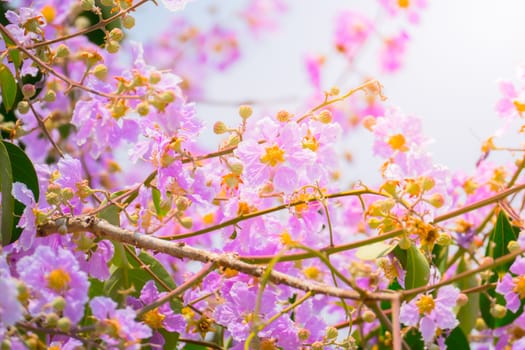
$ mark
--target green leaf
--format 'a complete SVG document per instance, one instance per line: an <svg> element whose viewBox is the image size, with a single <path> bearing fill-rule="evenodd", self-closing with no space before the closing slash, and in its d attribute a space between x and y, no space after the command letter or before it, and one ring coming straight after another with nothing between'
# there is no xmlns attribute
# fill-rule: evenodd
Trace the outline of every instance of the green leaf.
<svg viewBox="0 0 525 350"><path fill-rule="evenodd" d="M404 338L405 342L406 342L411 350L421 350L425 349L425 345L421 334L417 329L411 328L406 334Z"/></svg>
<svg viewBox="0 0 525 350"><path fill-rule="evenodd" d="M157 215L161 218L165 216L169 211L169 210L170 209L163 205L163 203L161 197L161 192L157 189L158 188L152 187L152 198Z"/></svg>
<svg viewBox="0 0 525 350"><path fill-rule="evenodd" d="M120 226L120 210L116 205L112 204L102 210L98 213L98 217L103 219L110 223L111 224L116 226Z"/></svg>
<svg viewBox="0 0 525 350"><path fill-rule="evenodd" d="M162 328L163 329L159 329L159 332L163 337L165 341L164 348L171 349L175 349L177 344L178 344L179 334L176 332L169 332Z"/></svg>
<svg viewBox="0 0 525 350"><path fill-rule="evenodd" d="M18 49L13 49L9 51L9 56L14 65L16 69L20 68L22 62L20 58L20 53ZM15 43L4 34L6 33L1 33L4 41L6 43L6 47L14 47Z"/></svg>
<svg viewBox="0 0 525 350"><path fill-rule="evenodd" d="M13 75L7 66L1 63L0 64L0 82L2 98L2 102L7 112L11 110L15 101L17 92L17 88L16 81Z"/></svg>
<svg viewBox="0 0 525 350"><path fill-rule="evenodd" d="M468 302L460 308L457 317L459 321L459 326L464 333L465 334L469 334L474 327L479 313L479 303L480 293L470 293L468 296ZM479 286L478 285L478 281L475 275L471 275L459 281L458 282L458 287L463 290ZM470 264L466 262L463 257L459 262L457 270L457 274L459 274L470 269Z"/></svg>
<svg viewBox="0 0 525 350"><path fill-rule="evenodd" d="M405 267L406 271L405 280L405 289L410 289L419 287L427 285L430 277L430 267L428 262L424 255L420 251L413 243L407 250L407 263Z"/></svg>
<svg viewBox="0 0 525 350"><path fill-rule="evenodd" d="M446 343L448 349L455 349L470 350L470 347L469 342L467 338L461 329L459 325L450 333L445 342L445 345Z"/></svg>
<svg viewBox="0 0 525 350"><path fill-rule="evenodd" d="M510 253L507 247L510 241L516 241L516 234L506 215L502 209L498 215L496 223L490 235L486 250L486 255L496 259ZM500 265L493 270L494 272L503 274L507 272L514 260L512 260L505 264Z"/></svg>
<svg viewBox="0 0 525 350"><path fill-rule="evenodd" d="M436 244L433 249L432 251L433 263L439 270L442 274L444 273L447 267L448 251L449 251L448 246L443 246Z"/></svg>
<svg viewBox="0 0 525 350"><path fill-rule="evenodd" d="M10 159L6 148L2 142L0 142L0 163L3 166L0 166L0 188L2 196L2 203L0 221L1 222L0 229L1 244L5 246L11 243L11 239L14 217L14 199L12 196L12 173Z"/></svg>
<svg viewBox="0 0 525 350"><path fill-rule="evenodd" d="M11 143L0 141L6 149L9 156L11 166L12 180L13 183L18 182L25 184L30 191L32 192L36 203L39 199L39 188L37 175L35 170L33 164L24 151L17 146ZM16 241L19 237L23 229L17 227L20 218L26 206L20 202L15 200L14 203L14 216L12 226L10 243Z"/></svg>

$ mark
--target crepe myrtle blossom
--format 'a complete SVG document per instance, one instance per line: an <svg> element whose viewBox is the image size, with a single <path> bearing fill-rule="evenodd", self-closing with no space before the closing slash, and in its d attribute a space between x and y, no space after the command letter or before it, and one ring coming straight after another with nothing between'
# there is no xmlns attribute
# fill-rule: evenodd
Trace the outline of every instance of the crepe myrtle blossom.
<svg viewBox="0 0 525 350"><path fill-rule="evenodd" d="M379 2L388 13L392 16L396 16L403 12L406 14L407 18L410 23L415 24L419 23L420 19L420 14L427 6L427 0L379 0Z"/></svg>
<svg viewBox="0 0 525 350"><path fill-rule="evenodd" d="M150 328L142 323L135 320L137 315L135 311L129 307L122 309L117 309L117 304L111 299L107 297L96 297L91 300L89 304L92 312L92 316L98 321L98 329L104 333L101 337L109 346L110 348L114 348L130 350L135 349L137 350L141 348L140 343L142 339L146 339L152 337L152 332Z"/></svg>
<svg viewBox="0 0 525 350"><path fill-rule="evenodd" d="M23 308L18 298L19 294L17 287L16 281L12 278L4 255L0 254L0 291L2 291L2 296L0 299L0 341L2 338L6 327L12 326L17 322L22 320L23 316Z"/></svg>
<svg viewBox="0 0 525 350"><path fill-rule="evenodd" d="M190 2L192 0L160 0L163 4L169 11L174 12L182 10L185 8L186 4Z"/></svg>
<svg viewBox="0 0 525 350"><path fill-rule="evenodd" d="M47 246L41 245L35 249L34 254L23 257L17 264L16 268L20 278L30 289L29 303L28 308L31 313L36 314L45 310L46 306L58 297L62 297L66 300L66 305L64 309L64 316L68 317L73 323L79 322L84 314L84 305L88 299L87 293L89 286L88 278L86 273L80 270L78 262L70 251L60 247L53 249Z"/></svg>
<svg viewBox="0 0 525 350"><path fill-rule="evenodd" d="M380 62L381 68L384 72L388 73L392 73L398 71L402 66L402 60L403 60L408 46L409 36L407 32L403 31L397 34L384 39L383 44L380 55Z"/></svg>
<svg viewBox="0 0 525 350"><path fill-rule="evenodd" d="M439 289L436 298L430 294L422 294L408 303L404 301L400 311L400 320L404 325L416 327L420 330L425 343L429 343L433 341L437 331L440 330L454 329L459 323L453 311L460 293L459 289L452 286L445 286Z"/></svg>
<svg viewBox="0 0 525 350"><path fill-rule="evenodd" d="M160 347L164 345L164 339L159 332L160 329L164 329L170 332L183 332L185 328L185 321L183 316L179 314L175 314L171 308L169 301L145 313L142 317L143 322L153 330L153 337L150 342L156 344ZM135 309L139 309L155 302L167 293L159 293L154 281L150 279L144 286L141 292L139 299L128 297L128 303Z"/></svg>
<svg viewBox="0 0 525 350"><path fill-rule="evenodd" d="M374 24L371 20L359 13L350 11L344 11L339 14L336 20L335 43L336 49L345 55L349 60L353 60L356 55L368 38L374 28Z"/></svg>
<svg viewBox="0 0 525 350"><path fill-rule="evenodd" d="M38 213L37 205L32 191L28 189L24 183L14 182L12 188L12 194L15 199L22 203L25 207L23 212L17 225L17 227L22 228L22 232L17 242L18 246L25 250L30 249L34 241L36 230L36 218L35 214Z"/></svg>
<svg viewBox="0 0 525 350"><path fill-rule="evenodd" d="M519 256L511 266L509 270L514 276L509 273L505 274L496 287L496 292L503 295L506 301L506 308L515 313L520 307L521 301L525 296L525 258L520 256Z"/></svg>

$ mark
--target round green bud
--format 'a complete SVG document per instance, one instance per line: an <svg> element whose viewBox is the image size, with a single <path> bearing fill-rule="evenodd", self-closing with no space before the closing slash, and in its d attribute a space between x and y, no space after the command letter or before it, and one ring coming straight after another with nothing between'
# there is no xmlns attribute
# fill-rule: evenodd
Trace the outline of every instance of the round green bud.
<svg viewBox="0 0 525 350"><path fill-rule="evenodd" d="M124 34L122 30L119 28L114 28L110 31L109 36L110 40L120 41L124 38Z"/></svg>
<svg viewBox="0 0 525 350"><path fill-rule="evenodd" d="M170 90L163 92L160 96L161 100L166 103L170 103L175 101L176 96L174 91Z"/></svg>
<svg viewBox="0 0 525 350"><path fill-rule="evenodd" d="M55 53L56 57L61 58L67 57L71 54L70 53L69 47L64 44L60 44L57 48Z"/></svg>
<svg viewBox="0 0 525 350"><path fill-rule="evenodd" d="M331 122L333 118L332 112L330 110L326 110L326 109L321 111L317 118L318 118L319 121L324 124L327 124Z"/></svg>
<svg viewBox="0 0 525 350"><path fill-rule="evenodd" d="M324 344L322 342L318 341L317 341L313 343L312 342L311 349L314 350L323 350L324 348Z"/></svg>
<svg viewBox="0 0 525 350"><path fill-rule="evenodd" d="M375 313L370 310L367 310L363 312L362 317L365 322L370 323L375 321L376 320L376 316Z"/></svg>
<svg viewBox="0 0 525 350"><path fill-rule="evenodd" d="M59 318L59 316L55 313L50 313L45 316L45 324L47 327L51 327L51 328L56 326L58 322Z"/></svg>
<svg viewBox="0 0 525 350"><path fill-rule="evenodd" d="M475 325L475 329L479 331L481 331L487 328L487 326L483 318L480 317L476 319Z"/></svg>
<svg viewBox="0 0 525 350"><path fill-rule="evenodd" d="M239 108L239 115L240 115L242 119L246 119L250 117L253 113L253 110L251 106L247 105L241 105Z"/></svg>
<svg viewBox="0 0 525 350"><path fill-rule="evenodd" d="M10 340L6 338L4 339L3 339L0 345L0 349L3 350L11 350L12 346L12 344Z"/></svg>
<svg viewBox="0 0 525 350"><path fill-rule="evenodd" d="M106 65L102 64L98 64L93 68L92 72L98 80L105 80L108 74L108 69Z"/></svg>
<svg viewBox="0 0 525 350"><path fill-rule="evenodd" d="M156 71L153 71L150 75L149 79L150 83L155 84L156 84L161 81L162 76L160 72Z"/></svg>
<svg viewBox="0 0 525 350"><path fill-rule="evenodd" d="M187 229L191 229L192 225L193 225L193 221L191 217L182 217L181 219L180 217L180 222L183 227Z"/></svg>
<svg viewBox="0 0 525 350"><path fill-rule="evenodd" d="M17 106L17 111L22 114L26 114L30 110L30 106L28 102L26 101L20 101Z"/></svg>
<svg viewBox="0 0 525 350"><path fill-rule="evenodd" d="M56 99L56 92L53 90L48 90L44 96L44 101L48 102L50 103L55 101Z"/></svg>
<svg viewBox="0 0 525 350"><path fill-rule="evenodd" d="M178 197L175 202L176 207L179 212L183 212L189 207L190 203L190 201L185 197Z"/></svg>
<svg viewBox="0 0 525 350"><path fill-rule="evenodd" d="M95 5L95 1L93 0L81 0L81 6L82 10L87 11L89 11L93 9Z"/></svg>
<svg viewBox="0 0 525 350"><path fill-rule="evenodd" d="M409 249L412 245L412 243L410 239L405 235L400 239L398 245L401 249L405 250Z"/></svg>
<svg viewBox="0 0 525 350"><path fill-rule="evenodd" d="M444 233L442 234L440 234L436 240L436 244L443 246L447 246L451 244L452 242L452 236L451 238L450 234Z"/></svg>
<svg viewBox="0 0 525 350"><path fill-rule="evenodd" d="M305 341L310 337L311 333L308 329L304 328L300 328L302 329L299 329L298 334L297 332L298 337L301 341Z"/></svg>
<svg viewBox="0 0 525 350"><path fill-rule="evenodd" d="M135 19L134 17L130 15L126 15L122 20L122 24L124 28L129 29L133 28L135 25Z"/></svg>
<svg viewBox="0 0 525 350"><path fill-rule="evenodd" d="M35 95L36 91L36 89L34 85L30 84L26 84L22 86L22 91L24 98L29 99Z"/></svg>
<svg viewBox="0 0 525 350"><path fill-rule="evenodd" d="M456 302L458 306L463 306L467 304L469 300L468 296L466 294L462 293L460 293L456 301Z"/></svg>
<svg viewBox="0 0 525 350"><path fill-rule="evenodd" d="M239 135L237 134L232 134L228 142L228 145L234 147L232 146L236 146L240 143L241 139Z"/></svg>
<svg viewBox="0 0 525 350"><path fill-rule="evenodd" d="M68 332L71 330L72 324L71 320L67 317L61 317L57 322L57 327L60 331L64 332Z"/></svg>
<svg viewBox="0 0 525 350"><path fill-rule="evenodd" d="M490 310L490 314L495 318L500 319L504 317L506 315L507 311L506 307L502 306L504 305L497 304L495 304L491 306Z"/></svg>
<svg viewBox="0 0 525 350"><path fill-rule="evenodd" d="M109 53L114 54L118 52L120 48L120 45L117 41L113 40L109 40L106 46L106 49Z"/></svg>
<svg viewBox="0 0 525 350"><path fill-rule="evenodd" d="M330 340L333 339L337 338L338 334L338 332L337 328L333 327L327 327L327 328L325 332L325 337Z"/></svg>
<svg viewBox="0 0 525 350"><path fill-rule="evenodd" d="M74 25L77 30L82 30L87 28L92 25L90 19L85 16L80 16L75 19Z"/></svg>
<svg viewBox="0 0 525 350"><path fill-rule="evenodd" d="M146 102L146 101L142 101L144 102L139 103L136 108L138 114L142 116L145 116L149 114L149 103Z"/></svg>
<svg viewBox="0 0 525 350"><path fill-rule="evenodd" d="M515 252L521 249L519 243L513 240L509 241L509 242L507 246L507 250L508 249L510 253Z"/></svg>
<svg viewBox="0 0 525 350"><path fill-rule="evenodd" d="M63 298L65 297L56 297L51 303L51 305L55 311L59 312L64 311L64 310L66 306L66 299Z"/></svg>
<svg viewBox="0 0 525 350"><path fill-rule="evenodd" d="M217 134L217 135L226 133L228 130L228 128L225 123L221 121L218 121L214 124L213 129L214 133Z"/></svg>

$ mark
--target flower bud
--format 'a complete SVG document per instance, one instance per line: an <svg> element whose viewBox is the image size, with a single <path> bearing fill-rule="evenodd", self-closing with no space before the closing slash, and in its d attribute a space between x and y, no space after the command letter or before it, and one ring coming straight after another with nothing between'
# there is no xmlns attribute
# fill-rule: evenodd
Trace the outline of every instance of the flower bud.
<svg viewBox="0 0 525 350"><path fill-rule="evenodd" d="M187 229L191 229L192 225L193 225L193 221L191 217L181 217L180 220L181 225L185 228Z"/></svg>
<svg viewBox="0 0 525 350"><path fill-rule="evenodd" d="M46 327L48 327L52 328L56 326L58 322L59 318L59 316L55 313L50 313L45 316L45 323Z"/></svg>
<svg viewBox="0 0 525 350"><path fill-rule="evenodd" d="M22 91L24 98L29 99L35 95L36 91L36 89L34 85L30 84L26 84L22 86Z"/></svg>
<svg viewBox="0 0 525 350"><path fill-rule="evenodd" d="M149 113L149 105L145 100L137 105L136 109L139 115L144 116L148 115Z"/></svg>
<svg viewBox="0 0 525 350"><path fill-rule="evenodd" d="M95 5L95 1L93 0L81 0L81 6L82 10L87 11L88 11L92 10Z"/></svg>
<svg viewBox="0 0 525 350"><path fill-rule="evenodd" d="M190 203L190 201L185 197L181 197L183 196L176 198L175 204L178 211L183 212L189 207Z"/></svg>
<svg viewBox="0 0 525 350"><path fill-rule="evenodd" d="M109 40L106 46L106 49L109 53L114 54L118 52L120 48L120 45L117 41L113 40Z"/></svg>
<svg viewBox="0 0 525 350"><path fill-rule="evenodd" d="M480 266L488 266L493 264L494 263L494 259L491 257L489 256L487 256L483 258L480 263Z"/></svg>
<svg viewBox="0 0 525 350"><path fill-rule="evenodd" d="M292 116L289 112L285 110L282 110L277 113L276 117L279 122L287 122L291 120Z"/></svg>
<svg viewBox="0 0 525 350"><path fill-rule="evenodd" d="M331 122L333 118L332 112L329 110L325 110L327 109L323 110L322 110L318 116L318 120L322 123L327 124Z"/></svg>
<svg viewBox="0 0 525 350"><path fill-rule="evenodd" d="M161 81L162 76L160 72L156 71L152 71L149 77L149 79L150 83L155 84L156 84Z"/></svg>
<svg viewBox="0 0 525 350"><path fill-rule="evenodd" d="M80 16L75 19L74 25L77 30L83 30L91 26L91 22L90 19L85 16Z"/></svg>
<svg viewBox="0 0 525 350"><path fill-rule="evenodd" d="M237 146L240 142L241 140L239 135L238 134L235 134L231 135L229 140L228 143L229 146Z"/></svg>
<svg viewBox="0 0 525 350"><path fill-rule="evenodd" d="M29 112L30 106L28 102L26 101L20 101L17 106L17 111L22 114L25 114Z"/></svg>
<svg viewBox="0 0 525 350"><path fill-rule="evenodd" d="M500 319L504 317L506 315L507 311L506 307L502 306L504 305L497 304L495 304L491 306L490 310L490 314L495 318Z"/></svg>
<svg viewBox="0 0 525 350"><path fill-rule="evenodd" d="M108 69L106 65L102 64L98 64L93 68L92 72L97 79L102 80L106 79L106 78L108 74Z"/></svg>
<svg viewBox="0 0 525 350"><path fill-rule="evenodd" d="M507 250L508 249L510 253L515 252L521 249L519 243L513 240L509 241L509 242L507 246Z"/></svg>
<svg viewBox="0 0 525 350"><path fill-rule="evenodd" d="M119 42L124 38L124 34L122 30L119 28L114 28L110 31L109 36L110 40L114 40Z"/></svg>
<svg viewBox="0 0 525 350"><path fill-rule="evenodd" d="M487 328L487 326L483 318L480 317L476 319L475 325L475 329L479 331L481 331Z"/></svg>
<svg viewBox="0 0 525 350"><path fill-rule="evenodd" d="M469 300L468 296L466 294L462 293L460 293L456 301L456 302L458 306L463 306L467 304Z"/></svg>
<svg viewBox="0 0 525 350"><path fill-rule="evenodd" d="M12 348L12 344L10 340L6 338L4 338L0 344L0 349L3 350L11 350Z"/></svg>
<svg viewBox="0 0 525 350"><path fill-rule="evenodd" d="M299 339L302 341L306 341L310 336L311 334L309 330L305 328L300 328L302 329L299 329L297 334Z"/></svg>
<svg viewBox="0 0 525 350"><path fill-rule="evenodd" d="M126 15L122 20L122 24L124 28L129 29L133 28L135 25L135 19L134 17L130 15Z"/></svg>
<svg viewBox="0 0 525 350"><path fill-rule="evenodd" d="M169 90L164 92L160 95L161 100L165 103L170 103L175 101L176 97L175 91Z"/></svg>
<svg viewBox="0 0 525 350"><path fill-rule="evenodd" d="M69 56L70 52L69 47L64 44L60 44L57 48L55 53L56 57L61 58L63 58Z"/></svg>
<svg viewBox="0 0 525 350"><path fill-rule="evenodd" d="M318 341L315 342L311 344L311 349L314 350L323 350L324 348L324 344L322 342Z"/></svg>
<svg viewBox="0 0 525 350"><path fill-rule="evenodd" d="M451 244L452 240L452 238L449 234L445 233L441 234L440 234L436 240L436 244L443 246L447 246Z"/></svg>
<svg viewBox="0 0 525 350"><path fill-rule="evenodd" d="M218 135L222 134L228 131L228 128L225 123L221 121L218 121L214 124L213 129L214 133Z"/></svg>
<svg viewBox="0 0 525 350"><path fill-rule="evenodd" d="M56 99L56 94L54 90L48 90L44 96L44 101L45 101L50 103L55 101Z"/></svg>
<svg viewBox="0 0 525 350"><path fill-rule="evenodd" d="M365 310L367 311L363 312L362 317L365 322L370 323L376 320L376 317L375 313L370 310Z"/></svg>
<svg viewBox="0 0 525 350"><path fill-rule="evenodd" d="M72 327L72 323L70 319L67 317L61 317L57 322L57 327L60 331L64 332L68 332L71 328Z"/></svg>
<svg viewBox="0 0 525 350"><path fill-rule="evenodd" d="M442 207L445 201L445 199L443 195L439 193L434 193L428 200L429 203L436 208L438 208Z"/></svg>
<svg viewBox="0 0 525 350"><path fill-rule="evenodd" d="M247 105L241 105L239 108L239 114L241 117L241 118L246 120L247 119L253 114L253 110L251 106Z"/></svg>
<svg viewBox="0 0 525 350"><path fill-rule="evenodd" d="M333 327L327 327L326 331L325 332L325 337L329 340L337 338L338 334L338 332L337 328Z"/></svg>
<svg viewBox="0 0 525 350"><path fill-rule="evenodd" d="M339 95L340 91L340 89L338 87L334 86L330 89L329 93L331 96L335 96Z"/></svg>

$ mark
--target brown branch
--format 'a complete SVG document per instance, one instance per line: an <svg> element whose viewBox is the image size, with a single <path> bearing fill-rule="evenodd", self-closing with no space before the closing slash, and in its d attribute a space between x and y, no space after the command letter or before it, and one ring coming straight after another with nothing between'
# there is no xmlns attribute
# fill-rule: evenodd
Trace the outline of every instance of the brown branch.
<svg viewBox="0 0 525 350"><path fill-rule="evenodd" d="M265 267L245 263L241 261L232 253L225 253L219 254L192 247L181 242L171 242L121 228L110 224L104 220L91 216L76 216L67 218L66 226L69 233L82 232L91 232L102 238L129 244L139 248L152 250L179 258L185 258L206 263L213 263L219 266L232 269L251 276L260 277L264 274ZM360 293L330 286L325 284L307 281L276 271L272 271L269 277L270 281L277 284L284 284L299 290L341 298L359 300L392 300L396 294L386 292L368 293L362 296ZM50 221L38 227L37 232L39 236L44 236L58 232L59 226L56 221ZM64 218L59 218L61 224Z"/></svg>

